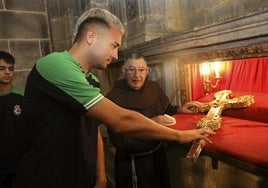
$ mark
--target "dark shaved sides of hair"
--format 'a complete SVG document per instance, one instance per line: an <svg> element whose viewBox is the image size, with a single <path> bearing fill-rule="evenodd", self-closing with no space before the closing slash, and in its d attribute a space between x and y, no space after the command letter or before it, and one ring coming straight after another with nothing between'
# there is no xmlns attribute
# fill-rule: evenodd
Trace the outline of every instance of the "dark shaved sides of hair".
<svg viewBox="0 0 268 188"><path fill-rule="evenodd" d="M81 37L82 36L83 36L85 32L86 32L89 27L94 26L100 26L104 27L108 29L110 28L109 23L102 19L97 17L91 17L85 20L79 25L77 34L75 40L74 38L74 42L79 41Z"/></svg>

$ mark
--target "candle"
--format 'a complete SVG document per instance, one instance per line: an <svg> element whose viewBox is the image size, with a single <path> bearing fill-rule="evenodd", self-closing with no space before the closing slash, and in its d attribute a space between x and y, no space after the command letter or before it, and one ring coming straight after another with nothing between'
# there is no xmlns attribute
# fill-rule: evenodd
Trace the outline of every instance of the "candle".
<svg viewBox="0 0 268 188"><path fill-rule="evenodd" d="M220 63L218 62L214 62L213 65L215 73L215 77L218 78L220 77Z"/></svg>
<svg viewBox="0 0 268 188"><path fill-rule="evenodd" d="M204 78L204 81L207 82L209 81L209 76L211 69L210 71L210 67L208 63L203 63L201 67L201 72Z"/></svg>

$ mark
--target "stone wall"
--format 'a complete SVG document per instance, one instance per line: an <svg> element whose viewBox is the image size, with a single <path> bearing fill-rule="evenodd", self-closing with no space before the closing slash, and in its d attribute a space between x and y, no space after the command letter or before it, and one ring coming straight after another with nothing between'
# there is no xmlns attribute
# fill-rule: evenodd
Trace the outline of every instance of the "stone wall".
<svg viewBox="0 0 268 188"><path fill-rule="evenodd" d="M126 39L128 47L165 36L190 31L235 19L245 17L249 15L267 10L268 5L268 1L264 0L258 0L254 1L250 0L243 0L239 1L229 0L183 0L179 1L175 0L126 0L125 3L121 1L121 6L126 8L121 10L125 15L124 17L120 17L125 24L128 32Z"/></svg>
<svg viewBox="0 0 268 188"><path fill-rule="evenodd" d="M232 20L241 18L267 11L268 7L268 1L264 0L243 0L239 1L227 0L183 0L179 1L175 0L109 0L72 0L68 1L60 0L22 0L18 1L12 0L2 0L0 3L0 21L1 25L0 36L0 50L5 50L13 54L17 60L14 84L23 89L25 84L25 80L31 68L34 64L36 60L52 51L59 51L67 49L71 46L72 33L76 20L83 11L91 7L97 7L104 8L109 10L119 17L125 26L127 31L123 39L122 50L127 50L150 41L157 41L158 45L162 42L163 37L169 41L166 37L195 31L206 27L215 26L224 22L232 22ZM108 76L104 73L97 73L102 80L106 80ZM103 88L108 91L110 86ZM188 35L183 36L188 37Z"/></svg>
<svg viewBox="0 0 268 188"><path fill-rule="evenodd" d="M12 0L2 0L0 3L0 21L1 25L0 36L0 49L10 53L16 58L14 85L24 90L26 79L31 69L37 60L43 56L48 54L53 51L62 51L70 48L73 29L77 19L85 9L91 6L89 2L81 0L72 0L68 1L60 0L22 0L18 1ZM94 4L94 1L90 2Z"/></svg>
<svg viewBox="0 0 268 188"><path fill-rule="evenodd" d="M37 59L51 51L50 42L50 38L48 29L47 14L46 15L45 0L22 0L18 1L14 0L4 0L0 2L0 21L1 25L0 36L0 49L9 52L16 58L14 85L24 90L25 81L28 74Z"/></svg>
<svg viewBox="0 0 268 188"><path fill-rule="evenodd" d="M268 1L264 0L238 0L240 1L234 0L204 0L200 1L196 0L181 0L179 5L180 9L180 17L181 23L179 31L186 31L193 30L197 28L201 28L205 26L209 26L220 23L244 17L260 12L262 12L268 8Z"/></svg>

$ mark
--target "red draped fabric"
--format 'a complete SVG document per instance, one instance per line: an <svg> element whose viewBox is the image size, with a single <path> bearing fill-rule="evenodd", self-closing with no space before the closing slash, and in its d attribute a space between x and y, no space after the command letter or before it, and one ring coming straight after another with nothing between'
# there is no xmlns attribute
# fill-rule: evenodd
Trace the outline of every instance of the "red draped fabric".
<svg viewBox="0 0 268 188"><path fill-rule="evenodd" d="M200 69L199 64L194 64L190 65L191 67L191 78L192 94L192 99L195 100L200 98L204 96L203 88L203 84L202 84L203 82L202 77L200 73Z"/></svg>
<svg viewBox="0 0 268 188"><path fill-rule="evenodd" d="M220 90L227 89L234 91L243 92L268 92L268 56L263 58L254 58L248 59L236 60L229 62L223 62L221 70L221 75L222 79L221 79L219 87L214 89L211 88L211 92L215 92ZM195 65L190 65L192 74L191 73L192 95L192 100L196 100L200 98L205 96L203 89L203 81L202 76L200 73L200 64L193 64ZM211 74L210 78L213 82L213 74Z"/></svg>
<svg viewBox="0 0 268 188"><path fill-rule="evenodd" d="M209 151L216 152L220 155L226 155L245 162L263 167L267 169L268 167L268 148L267 150L268 142L267 136L268 128L268 124L264 123L245 120L228 117L222 117L222 127L218 130L217 130L215 135L210 135L209 137L213 144L207 143L204 149ZM180 130L196 129L196 124L201 118L205 116L204 114L177 114L173 116L176 120L176 124L170 127L173 129Z"/></svg>
<svg viewBox="0 0 268 188"><path fill-rule="evenodd" d="M223 84L222 82L222 89L226 89L226 88L234 91L251 92L268 92L268 59L267 57L265 58L258 58L239 60L232 61L232 66L229 77Z"/></svg>

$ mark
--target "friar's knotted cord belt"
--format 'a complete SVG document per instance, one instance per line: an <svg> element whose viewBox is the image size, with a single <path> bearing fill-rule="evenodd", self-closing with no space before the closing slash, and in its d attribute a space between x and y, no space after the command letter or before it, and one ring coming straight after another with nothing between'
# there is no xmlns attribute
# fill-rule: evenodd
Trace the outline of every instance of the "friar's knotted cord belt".
<svg viewBox="0 0 268 188"><path fill-rule="evenodd" d="M151 154L158 150L162 144L162 142L160 142L155 148L146 152L138 153L139 154L134 154L130 155L131 157L131 162L132 172L132 176L133 188L138 188L137 181L138 183L138 178L136 174L135 159L135 157L139 156L143 156Z"/></svg>

